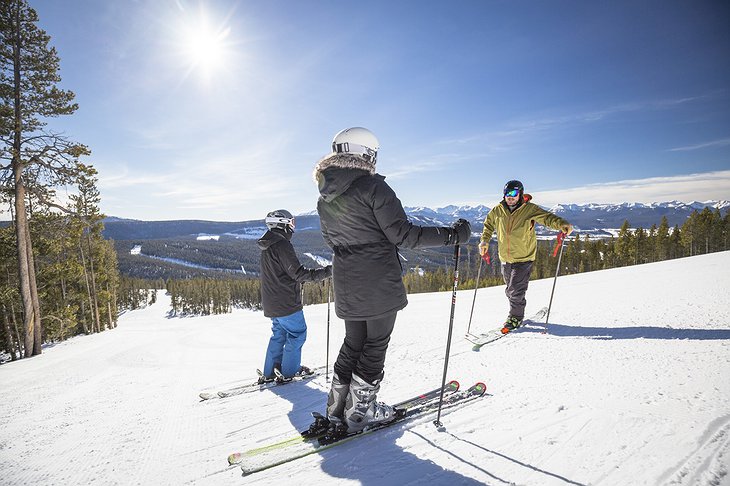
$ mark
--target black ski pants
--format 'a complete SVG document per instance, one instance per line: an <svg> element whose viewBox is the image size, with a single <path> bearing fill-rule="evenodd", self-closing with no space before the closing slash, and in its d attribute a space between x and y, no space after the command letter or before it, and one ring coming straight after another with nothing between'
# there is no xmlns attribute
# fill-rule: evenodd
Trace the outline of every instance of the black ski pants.
<svg viewBox="0 0 730 486"><path fill-rule="evenodd" d="M504 263L502 267L503 278L506 285L505 293L509 301L510 307L510 315L519 318L520 320L524 318L526 304L527 302L525 297L528 287L533 261L526 262Z"/></svg>
<svg viewBox="0 0 730 486"><path fill-rule="evenodd" d="M350 383L353 372L369 383L382 379L386 353L396 318L396 312L380 318L368 320L345 320L345 338L334 366L334 370L342 382Z"/></svg>

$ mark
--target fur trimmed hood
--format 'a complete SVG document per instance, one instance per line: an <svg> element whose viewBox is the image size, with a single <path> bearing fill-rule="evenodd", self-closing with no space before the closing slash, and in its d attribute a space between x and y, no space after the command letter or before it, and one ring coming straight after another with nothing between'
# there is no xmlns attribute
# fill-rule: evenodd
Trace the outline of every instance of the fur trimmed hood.
<svg viewBox="0 0 730 486"><path fill-rule="evenodd" d="M337 167L345 169L359 169L368 171L371 175L376 173L375 164L370 162L363 157L358 155L345 153L331 153L321 159L316 165L314 171L314 180L317 181L318 173L330 167Z"/></svg>
<svg viewBox="0 0 730 486"><path fill-rule="evenodd" d="M375 164L358 155L343 153L331 153L323 158L316 164L313 175L314 181L317 183L320 194L327 201L331 201L348 189L354 180L367 175L373 175L376 173Z"/></svg>

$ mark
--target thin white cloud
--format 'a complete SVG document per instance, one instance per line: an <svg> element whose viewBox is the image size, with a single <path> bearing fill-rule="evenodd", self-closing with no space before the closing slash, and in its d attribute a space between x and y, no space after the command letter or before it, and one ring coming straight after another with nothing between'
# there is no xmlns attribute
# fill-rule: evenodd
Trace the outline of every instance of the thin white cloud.
<svg viewBox="0 0 730 486"><path fill-rule="evenodd" d="M730 200L730 170L665 177L658 177L593 184L577 187L546 191L538 191L532 192L535 202L543 206L551 206L557 204L576 204L599 203L614 204L626 202L639 202L647 204L657 202L678 201L685 202L715 200Z"/></svg>
<svg viewBox="0 0 730 486"><path fill-rule="evenodd" d="M720 147L730 145L730 138L726 138L703 143L694 145L679 147L669 149L669 151L690 151L714 147Z"/></svg>
<svg viewBox="0 0 730 486"><path fill-rule="evenodd" d="M502 129L472 135L455 139L443 140L441 144L462 146L470 144L479 145L482 149L485 144L489 144L496 151L504 151L509 145L511 139L513 144L518 138L540 132L552 130L563 126L595 123L611 116L623 113L663 110L669 109L704 98L703 96L625 103L607 107L597 110L573 113L552 117L541 117L526 119L516 119L509 122Z"/></svg>

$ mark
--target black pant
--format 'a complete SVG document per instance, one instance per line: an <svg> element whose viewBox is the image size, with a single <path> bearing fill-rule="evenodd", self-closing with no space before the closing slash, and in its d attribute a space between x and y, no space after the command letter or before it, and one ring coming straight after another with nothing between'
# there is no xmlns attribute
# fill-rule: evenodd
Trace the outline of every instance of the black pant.
<svg viewBox="0 0 730 486"><path fill-rule="evenodd" d="M526 262L504 263L502 267L503 278L506 285L505 293L510 303L510 315L523 320L527 301L525 297L529 282L533 261Z"/></svg>
<svg viewBox="0 0 730 486"><path fill-rule="evenodd" d="M386 353L396 318L396 312L381 318L369 320L345 320L346 333L344 341L334 366L334 370L342 382L350 383L353 372L369 383L382 379Z"/></svg>

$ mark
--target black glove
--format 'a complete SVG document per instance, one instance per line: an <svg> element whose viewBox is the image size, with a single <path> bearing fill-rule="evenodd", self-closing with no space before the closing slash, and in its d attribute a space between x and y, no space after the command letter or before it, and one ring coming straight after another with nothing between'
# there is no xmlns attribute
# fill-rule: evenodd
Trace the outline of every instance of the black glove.
<svg viewBox="0 0 730 486"><path fill-rule="evenodd" d="M471 235L471 225L466 219L458 219L450 228L446 228L446 232L445 245L455 245L468 242Z"/></svg>

